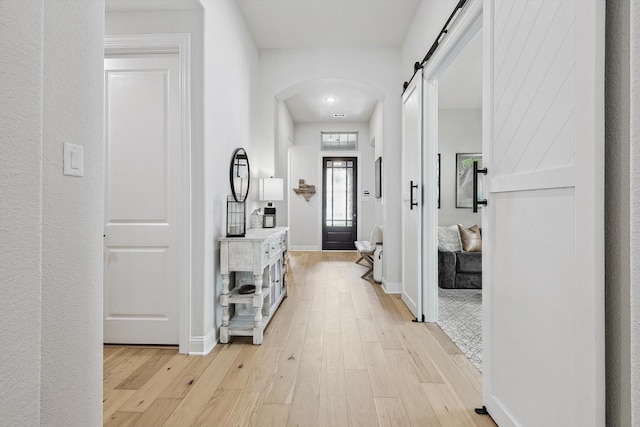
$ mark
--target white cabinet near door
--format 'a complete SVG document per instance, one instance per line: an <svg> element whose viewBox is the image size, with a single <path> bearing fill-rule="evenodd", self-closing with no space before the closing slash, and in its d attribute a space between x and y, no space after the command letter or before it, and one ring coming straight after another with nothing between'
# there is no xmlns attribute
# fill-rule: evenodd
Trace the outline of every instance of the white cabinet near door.
<svg viewBox="0 0 640 427"><path fill-rule="evenodd" d="M223 291L220 299L222 308L222 324L220 330L220 343L229 343L229 336L253 336L253 344L262 344L264 330L287 293L285 281L288 228L284 227L248 230L245 237L220 238L220 265L223 282ZM248 294L240 294L240 287L244 284L255 284L255 292Z"/></svg>

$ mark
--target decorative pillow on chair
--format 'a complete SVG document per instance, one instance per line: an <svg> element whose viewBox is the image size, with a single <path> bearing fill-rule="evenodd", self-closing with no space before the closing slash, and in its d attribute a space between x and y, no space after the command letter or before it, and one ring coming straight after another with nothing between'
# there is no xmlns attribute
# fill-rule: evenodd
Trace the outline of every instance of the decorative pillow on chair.
<svg viewBox="0 0 640 427"><path fill-rule="evenodd" d="M445 227L444 226L438 227L438 250L445 252L457 252L462 251L462 243L460 239L460 234L457 225Z"/></svg>
<svg viewBox="0 0 640 427"><path fill-rule="evenodd" d="M462 243L462 247L463 251L472 252L482 252L482 243L481 234L479 229L477 225L467 228L458 223L459 232Z"/></svg>

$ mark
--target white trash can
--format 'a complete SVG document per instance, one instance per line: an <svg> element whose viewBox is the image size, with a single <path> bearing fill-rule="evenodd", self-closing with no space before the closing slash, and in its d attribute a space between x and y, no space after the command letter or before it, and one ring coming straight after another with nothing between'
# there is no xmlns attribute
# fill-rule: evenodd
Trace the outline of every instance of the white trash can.
<svg viewBox="0 0 640 427"><path fill-rule="evenodd" d="M383 248L382 242L378 242L376 245L376 249L373 255L373 261L374 259L373 268L373 280L377 283L381 283L382 277L382 258L383 252L382 248Z"/></svg>

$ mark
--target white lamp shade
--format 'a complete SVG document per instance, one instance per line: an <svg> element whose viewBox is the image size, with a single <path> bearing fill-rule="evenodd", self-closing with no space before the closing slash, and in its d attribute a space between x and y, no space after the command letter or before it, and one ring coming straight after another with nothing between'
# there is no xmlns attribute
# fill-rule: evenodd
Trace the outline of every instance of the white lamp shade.
<svg viewBox="0 0 640 427"><path fill-rule="evenodd" d="M262 201L283 201L283 179L279 178L261 178L259 181L259 199Z"/></svg>

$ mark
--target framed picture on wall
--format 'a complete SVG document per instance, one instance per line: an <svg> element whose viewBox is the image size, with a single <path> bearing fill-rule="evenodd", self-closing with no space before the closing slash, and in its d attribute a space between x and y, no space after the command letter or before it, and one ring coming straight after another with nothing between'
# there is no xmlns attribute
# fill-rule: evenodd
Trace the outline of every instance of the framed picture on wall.
<svg viewBox="0 0 640 427"><path fill-rule="evenodd" d="M472 153L456 153L456 208L472 208L473 198L473 162L477 160L479 169L482 165L482 154ZM481 181L479 181L478 196L481 200L482 196Z"/></svg>
<svg viewBox="0 0 640 427"><path fill-rule="evenodd" d="M437 155L437 166L436 164L437 170L437 206L439 210L441 206L441 195L440 197L441 191L441 155L439 152Z"/></svg>
<svg viewBox="0 0 640 427"><path fill-rule="evenodd" d="M382 196L382 157L378 157L378 158L375 162L375 198L381 198Z"/></svg>

